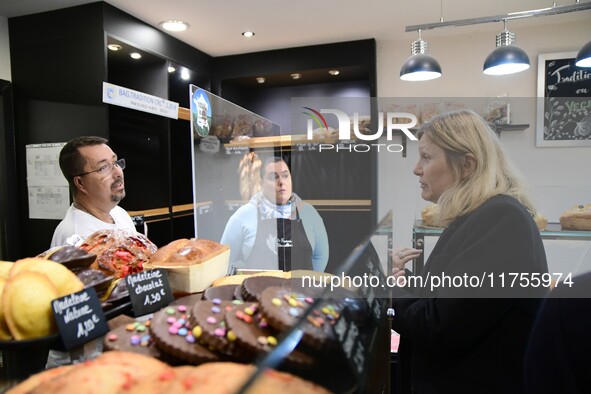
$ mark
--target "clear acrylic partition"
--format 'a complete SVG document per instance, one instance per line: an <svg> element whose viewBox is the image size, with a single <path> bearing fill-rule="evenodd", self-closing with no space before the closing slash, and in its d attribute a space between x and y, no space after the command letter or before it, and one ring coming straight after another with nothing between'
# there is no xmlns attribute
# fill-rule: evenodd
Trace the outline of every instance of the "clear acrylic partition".
<svg viewBox="0 0 591 394"><path fill-rule="evenodd" d="M392 305L388 288L387 274L382 267L390 267L389 257L392 241L392 211L389 211L379 222L368 236L356 246L338 269L343 274L333 276L331 281L325 282L324 288L316 288L319 294L305 312L298 317L296 324L283 334L274 350L259 359L256 364L257 370L244 385L238 393L247 393L267 368L277 369L300 343L310 317L318 310L333 302L341 302L349 312L342 312L333 326L340 345L330 353L330 363L314 370L294 372L335 392L359 393L384 391L383 383L389 385L390 335L390 324L388 316L388 308ZM314 286L303 277L292 278L291 288L294 293L305 292ZM358 311L363 311L361 319Z"/></svg>
<svg viewBox="0 0 591 394"><path fill-rule="evenodd" d="M219 242L229 217L241 206L246 203L260 186L257 182L256 164L263 160L264 154L273 155L273 151L267 152L257 152L256 163L249 159L250 148L248 141L254 137L268 137L280 135L280 127L269 120L194 85L190 85L191 128L193 137L193 175L195 211L195 237L213 240Z"/></svg>

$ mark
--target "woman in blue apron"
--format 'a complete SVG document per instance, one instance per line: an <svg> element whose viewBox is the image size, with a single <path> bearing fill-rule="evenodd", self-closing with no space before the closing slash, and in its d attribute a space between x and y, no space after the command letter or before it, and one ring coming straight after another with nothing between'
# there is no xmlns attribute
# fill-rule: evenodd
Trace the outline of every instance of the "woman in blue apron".
<svg viewBox="0 0 591 394"><path fill-rule="evenodd" d="M229 220L221 240L222 244L230 245L231 254L230 261L232 269L240 268L290 271L300 269L324 271L328 260L328 239L322 219L316 210L309 204L302 201L292 190L291 174L287 164L280 158L274 157L266 160L261 169L262 191L254 195L248 203L237 210Z"/></svg>

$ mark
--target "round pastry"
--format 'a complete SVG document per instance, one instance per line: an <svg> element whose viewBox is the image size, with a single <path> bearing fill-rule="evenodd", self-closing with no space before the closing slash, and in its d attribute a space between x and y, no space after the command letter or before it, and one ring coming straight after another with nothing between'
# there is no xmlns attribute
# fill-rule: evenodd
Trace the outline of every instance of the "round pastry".
<svg viewBox="0 0 591 394"><path fill-rule="evenodd" d="M8 279L9 277L9 273L14 263L13 262L5 261L0 260L0 277L5 277L3 278Z"/></svg>
<svg viewBox="0 0 591 394"><path fill-rule="evenodd" d="M63 394L78 394L82 392L86 394L113 394L125 392L137 382L147 379L156 378L172 373L173 369L155 358L128 352L112 351L104 353L95 360L80 363L64 373L39 385L29 393L40 394L56 393Z"/></svg>
<svg viewBox="0 0 591 394"><path fill-rule="evenodd" d="M440 215L440 206L436 204L433 204L426 206L421 210L421 214L422 220L424 225L431 227L442 227L439 217Z"/></svg>
<svg viewBox="0 0 591 394"><path fill-rule="evenodd" d="M61 264L51 261L36 257L20 259L14 263L10 271L10 276L11 278L23 271L31 271L40 273L46 276L51 281L58 291L58 298L84 289L84 285L80 279L71 271Z"/></svg>
<svg viewBox="0 0 591 394"><path fill-rule="evenodd" d="M291 278L291 272L289 271L286 272L282 271L264 271L251 274L242 274L226 276L217 279L212 282L212 287L217 286L231 284L242 284L244 280L251 277L262 276L268 276L289 279Z"/></svg>
<svg viewBox="0 0 591 394"><path fill-rule="evenodd" d="M117 350L137 353L158 358L161 354L154 345L154 342L150 334L149 329L151 322L152 321L148 320L143 322L137 321L124 325L122 325L110 331L104 338L104 348L107 350Z"/></svg>
<svg viewBox="0 0 591 394"><path fill-rule="evenodd" d="M591 230L591 204L581 204L570 209L564 212L559 218L562 229L579 230Z"/></svg>
<svg viewBox="0 0 591 394"><path fill-rule="evenodd" d="M267 322L258 309L258 304L248 302L240 305L235 305L227 312L225 318L228 330L234 333L237 348L242 349L245 354L245 358L255 359L256 356L262 354L272 351L278 343L278 339L279 332L273 329ZM314 364L314 359L310 356L296 349L288 357L287 361L289 366L301 368L310 366Z"/></svg>
<svg viewBox="0 0 591 394"><path fill-rule="evenodd" d="M30 271L22 271L11 277L9 281L5 284L2 296L2 307L4 311L6 322L12 336L17 340L34 338L46 336L56 331L56 325L52 314L51 301L59 297L58 291L54 284L42 273Z"/></svg>
<svg viewBox="0 0 591 394"><path fill-rule="evenodd" d="M7 281L8 280L0 275L0 340L7 340L12 338L11 334L4 315L4 308L1 303L3 291L4 291L4 287Z"/></svg>
<svg viewBox="0 0 591 394"><path fill-rule="evenodd" d="M85 250L71 245L56 246L37 256L42 258L60 263L70 269L81 267L88 267L93 263L96 258L96 255L87 253Z"/></svg>
<svg viewBox="0 0 591 394"><path fill-rule="evenodd" d="M202 297L203 300L208 300L210 301L217 298L223 301L232 301L235 297L235 292L239 285L224 285L222 286L210 287L204 290Z"/></svg>
<svg viewBox="0 0 591 394"><path fill-rule="evenodd" d="M267 276L254 276L244 280L241 286L241 292L243 300L253 302L260 302L260 298L263 291L267 288L272 286L283 287L289 285L289 280L277 277Z"/></svg>
<svg viewBox="0 0 591 394"><path fill-rule="evenodd" d="M100 230L90 235L80 247L80 248L89 253L95 254L97 257L91 268L103 270L104 272L117 278L123 277L131 273L135 273L143 271L143 266L156 251L157 247L143 235L134 231L122 229L115 230Z"/></svg>
<svg viewBox="0 0 591 394"><path fill-rule="evenodd" d="M218 298L211 301L200 301L193 305L191 309L190 318L191 323L195 326L194 331L195 337L200 340L203 344L215 351L234 358L242 360L248 360L240 350L236 348L234 332L229 331L226 325L225 318L226 312L231 309L233 305L238 305L243 302L237 300L231 301L222 301Z"/></svg>
<svg viewBox="0 0 591 394"><path fill-rule="evenodd" d="M109 289L110 285L114 279L113 277L104 273L103 271L90 268L72 268L72 272L83 282L85 288L94 288L99 298Z"/></svg>
<svg viewBox="0 0 591 394"><path fill-rule="evenodd" d="M235 288L234 293L234 299L237 300L244 301L242 294L242 287L239 285L238 284Z"/></svg>
<svg viewBox="0 0 591 394"><path fill-rule="evenodd" d="M256 370L256 366L227 362L205 363L190 370L186 369L177 379L172 380L166 392L173 393L193 392L206 393L237 393L247 380ZM267 394L299 394L303 393L316 394L328 394L329 392L320 386L288 373L271 370L266 370L260 377L247 391L248 393Z"/></svg>
<svg viewBox="0 0 591 394"><path fill-rule="evenodd" d="M546 226L547 226L548 222L547 218L539 212L534 215L533 219L536 224L537 228L541 231L545 230Z"/></svg>
<svg viewBox="0 0 591 394"><path fill-rule="evenodd" d="M184 305L177 305L164 308L153 315L150 327L150 332L157 348L160 350L163 355L169 355L176 359L182 360L191 364L199 364L204 362L215 361L219 360L220 357L198 342L199 332L188 322L188 308Z"/></svg>
<svg viewBox="0 0 591 394"><path fill-rule="evenodd" d="M282 332L292 327L310 306L314 302L313 298L305 294L292 292L287 289L276 287L269 287L263 291L260 304L260 308L263 315L270 325L276 329ZM342 307L338 304L329 300L325 300L314 310L307 316L307 321L301 326L304 333L301 341L316 350L322 350L329 349L337 344L337 338L332 327L340 315Z"/></svg>
<svg viewBox="0 0 591 394"><path fill-rule="evenodd" d="M39 386L57 377L70 371L76 365L65 365L45 370L31 376L6 392L6 394L26 394L32 391Z"/></svg>

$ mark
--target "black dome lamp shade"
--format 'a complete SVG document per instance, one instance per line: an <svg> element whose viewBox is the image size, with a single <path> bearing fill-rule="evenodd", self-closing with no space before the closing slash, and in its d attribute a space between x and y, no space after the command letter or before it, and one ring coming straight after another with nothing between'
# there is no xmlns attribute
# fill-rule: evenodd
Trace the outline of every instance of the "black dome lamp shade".
<svg viewBox="0 0 591 394"><path fill-rule="evenodd" d="M589 41L580 49L576 57L576 66L581 67L591 67L591 41Z"/></svg>
<svg viewBox="0 0 591 394"><path fill-rule="evenodd" d="M491 75L505 75L520 72L530 68L530 63L528 55L521 49L513 45L515 42L515 33L508 31L505 27L505 30L496 36L496 44L497 48L487 57L484 63L483 70L484 74Z"/></svg>
<svg viewBox="0 0 591 394"><path fill-rule="evenodd" d="M426 53L428 50L428 43L421 39L421 33L418 29L419 39L415 41L411 44L411 56L406 59L400 71L400 79L407 81L424 81L439 78L442 74L440 65L434 58Z"/></svg>

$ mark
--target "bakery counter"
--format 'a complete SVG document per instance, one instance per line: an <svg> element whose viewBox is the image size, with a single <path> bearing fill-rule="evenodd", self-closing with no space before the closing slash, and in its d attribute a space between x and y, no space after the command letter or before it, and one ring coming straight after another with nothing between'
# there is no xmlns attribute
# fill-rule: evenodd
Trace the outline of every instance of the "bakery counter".
<svg viewBox="0 0 591 394"><path fill-rule="evenodd" d="M572 230L562 229L560 223L548 223L544 230L539 231L544 242L550 271L557 272L566 272L562 262L568 260L576 260L577 264L567 269L574 269L578 274L591 269L591 231L581 230ZM413 272L419 274L422 270L425 262L428 257L433 246L437 239L442 233L444 229L439 227L433 227L425 225L422 220L416 220L413 229L413 247L424 251L418 258L413 261ZM572 252L569 257L568 252ZM563 248L559 247L564 244Z"/></svg>

